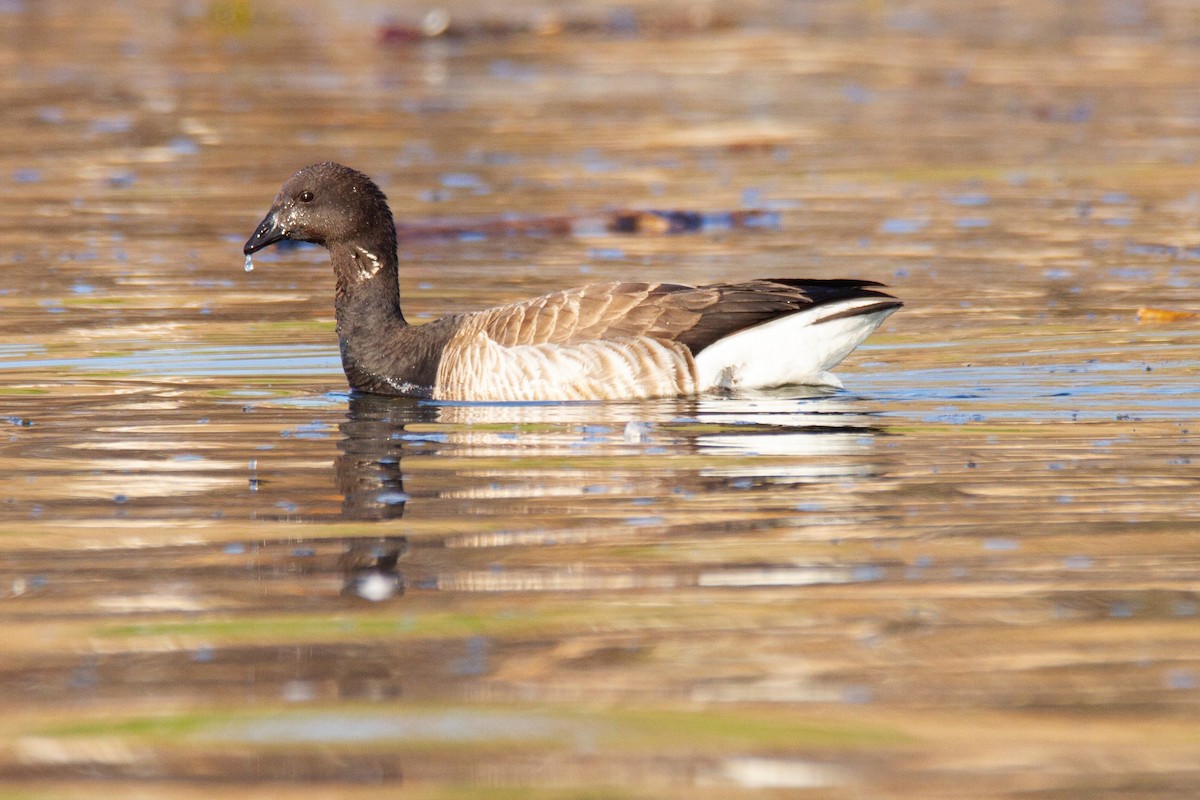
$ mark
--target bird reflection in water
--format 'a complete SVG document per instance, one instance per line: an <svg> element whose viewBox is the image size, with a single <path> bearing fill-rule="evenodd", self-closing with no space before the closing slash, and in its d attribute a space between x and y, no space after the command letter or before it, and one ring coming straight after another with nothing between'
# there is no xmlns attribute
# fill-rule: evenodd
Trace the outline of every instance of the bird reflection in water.
<svg viewBox="0 0 1200 800"><path fill-rule="evenodd" d="M401 469L402 457L512 458L516 441L521 461L507 469L493 465L484 470L435 470L438 489L420 496L437 501L446 515L483 501L503 503L515 499L585 496L593 485L616 485L618 491L635 491L645 497L711 496L731 485L738 493L747 485L794 485L835 483L842 487L879 473L881 468L874 441L884 433L862 401L847 394L793 387L786 393L728 397L688 398L629 404L440 404L371 395L351 396L334 471L342 499L342 519L377 521L399 520L410 497ZM408 546L400 537L371 537L351 541L339 563L345 583L344 594L377 601L403 594L404 580L397 565ZM581 479L579 470L548 470L538 459L546 454L561 458L581 453L605 455L606 463ZM665 469L662 454L690 455L679 469ZM779 513L790 520L796 510L786 503Z"/></svg>
<svg viewBox="0 0 1200 800"><path fill-rule="evenodd" d="M417 421L430 421L436 418L436 410L411 401L356 394L350 398L346 421L339 426L343 437L338 445L341 452L335 463L335 479L343 498L342 517L351 520L381 521L399 519L403 514L408 495L404 490L401 462L402 433L405 425ZM398 567L399 560L409 549L405 536L383 536L347 540L347 549L337 560L344 583L342 596L356 596L376 603L404 594L405 580Z"/></svg>
<svg viewBox="0 0 1200 800"><path fill-rule="evenodd" d="M408 496L404 489L400 463L405 426L417 422L436 422L438 409L409 400L367 395L351 395L346 420L339 426L343 437L338 446L341 452L335 463L335 478L343 499L342 517L353 520L378 520L397 519L403 515Z"/></svg>
<svg viewBox="0 0 1200 800"><path fill-rule="evenodd" d="M356 596L376 603L404 594L405 586L404 578L397 568L398 560L408 549L407 539L403 537L388 537L375 540L365 539L350 540L348 549L338 558L338 566L344 581L342 596Z"/></svg>

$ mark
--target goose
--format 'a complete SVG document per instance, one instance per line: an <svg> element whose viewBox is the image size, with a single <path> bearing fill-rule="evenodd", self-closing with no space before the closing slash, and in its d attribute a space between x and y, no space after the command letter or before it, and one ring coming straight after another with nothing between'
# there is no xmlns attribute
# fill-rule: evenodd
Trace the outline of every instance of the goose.
<svg viewBox="0 0 1200 800"><path fill-rule="evenodd" d="M830 371L903 304L871 280L778 278L694 286L670 283L614 281L583 286L484 310L452 315L420 325L409 325L401 311L395 222L383 191L367 175L338 163L324 162L301 168L284 183L270 209L243 247L249 268L252 254L284 239L315 243L329 250L335 278L335 316L342 363L351 391L452 401L506 402L631 400L802 384L842 387Z"/></svg>

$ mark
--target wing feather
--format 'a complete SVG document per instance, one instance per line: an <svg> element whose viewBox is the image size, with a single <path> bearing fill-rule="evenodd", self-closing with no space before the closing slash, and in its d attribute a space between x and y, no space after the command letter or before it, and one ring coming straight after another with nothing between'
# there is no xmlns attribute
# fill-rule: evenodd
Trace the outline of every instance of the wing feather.
<svg viewBox="0 0 1200 800"><path fill-rule="evenodd" d="M785 278L694 286L660 283L615 282L596 284L554 293L469 315L480 330L501 346L568 344L609 339L646 337L679 342L695 354L720 339L747 328L815 306L856 297L879 297L889 301L895 299L878 289L882 284L858 280L815 280Z"/></svg>

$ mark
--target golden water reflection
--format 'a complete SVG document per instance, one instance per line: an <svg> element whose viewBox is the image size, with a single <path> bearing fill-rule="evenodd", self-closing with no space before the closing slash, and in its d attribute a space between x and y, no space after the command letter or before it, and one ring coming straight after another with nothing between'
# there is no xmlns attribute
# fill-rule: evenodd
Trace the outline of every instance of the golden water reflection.
<svg viewBox="0 0 1200 800"><path fill-rule="evenodd" d="M1180 798L1198 793L1200 369L1197 310L1196 15L1182 4L875 3L587 4L495 9L455 2L434 10L246 2L111 6L56 0L0 5L0 404L0 787L27 797L230 796L304 792L319 797L714 797L778 796ZM416 321L599 279L705 281L802 274L884 280L907 305L839 370L849 389L620 404L466 406L348 397L338 363L326 254L312 247L263 254L246 274L239 248L285 175L324 157L345 161L378 177L399 216L405 312Z"/></svg>

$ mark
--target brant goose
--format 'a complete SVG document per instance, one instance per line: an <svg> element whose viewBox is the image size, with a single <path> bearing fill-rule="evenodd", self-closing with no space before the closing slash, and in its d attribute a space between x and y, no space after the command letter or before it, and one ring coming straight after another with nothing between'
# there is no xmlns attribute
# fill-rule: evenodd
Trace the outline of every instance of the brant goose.
<svg viewBox="0 0 1200 800"><path fill-rule="evenodd" d="M317 243L329 249L336 280L335 310L342 362L351 389L362 392L461 401L614 400L689 395L710 391L797 384L842 385L829 372L902 304L872 281L780 278L696 286L662 283L611 282L584 286L478 312L454 315L416 326L407 323L400 308L396 229L385 195L367 175L329 161L301 169L285 182L266 216L243 247L246 256L284 239Z"/></svg>

